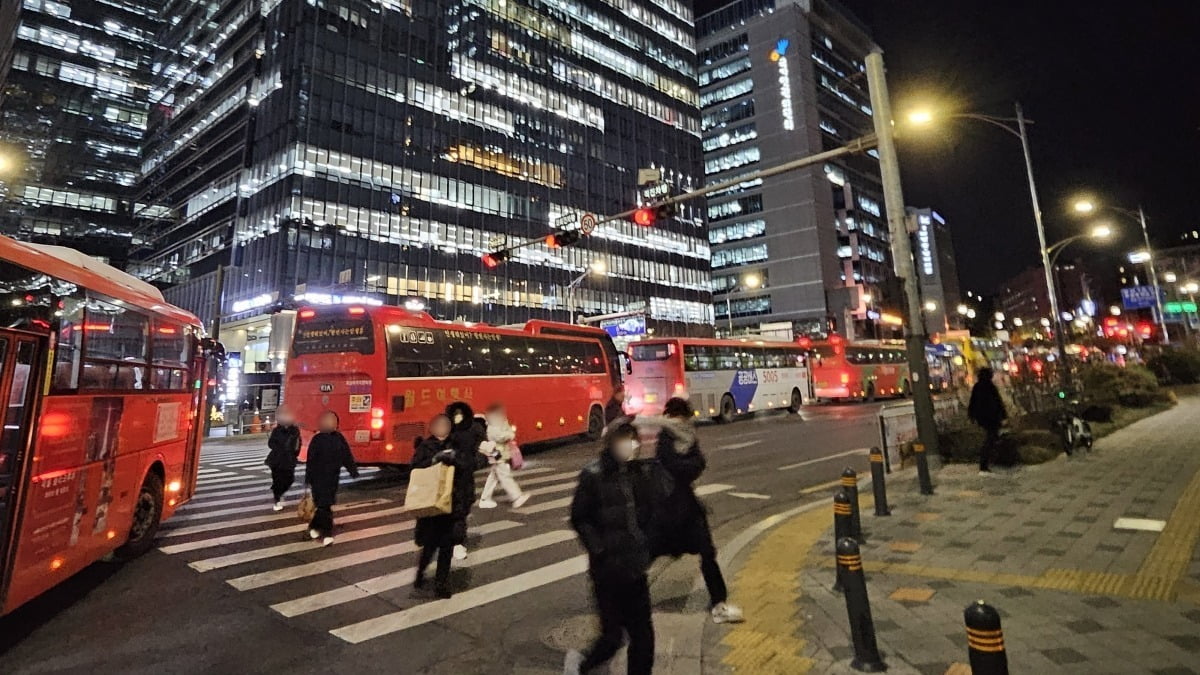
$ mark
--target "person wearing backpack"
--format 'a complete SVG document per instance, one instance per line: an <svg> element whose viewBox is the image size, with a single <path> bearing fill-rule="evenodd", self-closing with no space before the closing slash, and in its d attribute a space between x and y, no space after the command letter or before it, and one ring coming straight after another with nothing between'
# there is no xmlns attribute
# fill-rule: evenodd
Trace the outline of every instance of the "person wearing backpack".
<svg viewBox="0 0 1200 675"><path fill-rule="evenodd" d="M514 463L514 451L517 452L515 439L516 429L508 420L503 404L497 403L489 407L485 416L487 440L480 444L480 451L486 458L491 467L482 491L479 504L480 508L489 509L495 508L499 505L492 499L497 485L503 488L511 501L513 508L520 508L528 501L529 495L523 492L513 477Z"/></svg>
<svg viewBox="0 0 1200 675"><path fill-rule="evenodd" d="M289 408L282 406L276 411L276 425L270 434L267 442L269 451L264 463L270 468L272 480L271 489L274 497L273 510L278 512L283 510L283 497L293 484L295 479L295 472L300 452L300 431Z"/></svg>

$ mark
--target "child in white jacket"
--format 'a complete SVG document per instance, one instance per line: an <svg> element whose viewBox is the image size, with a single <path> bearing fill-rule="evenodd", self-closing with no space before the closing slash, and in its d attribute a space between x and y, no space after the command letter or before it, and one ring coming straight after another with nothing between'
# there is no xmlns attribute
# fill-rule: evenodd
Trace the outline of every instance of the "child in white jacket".
<svg viewBox="0 0 1200 675"><path fill-rule="evenodd" d="M480 508L490 509L499 506L492 498L497 485L501 486L512 501L512 508L521 508L528 500L530 495L524 494L512 476L511 455L515 440L516 428L509 423L505 409L502 404L497 403L488 408L485 418L487 425L487 441L480 444L479 451L489 458L490 470L481 494Z"/></svg>

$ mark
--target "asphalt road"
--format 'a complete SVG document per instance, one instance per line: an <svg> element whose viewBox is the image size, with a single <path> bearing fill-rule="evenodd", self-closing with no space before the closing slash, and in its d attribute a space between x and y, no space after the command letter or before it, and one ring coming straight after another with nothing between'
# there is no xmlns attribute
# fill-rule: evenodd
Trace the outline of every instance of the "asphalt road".
<svg viewBox="0 0 1200 675"><path fill-rule="evenodd" d="M243 440L208 443L203 452L198 496L163 527L156 551L123 566L100 562L0 622L0 673L189 673L380 672L560 673L563 648L583 645L579 629L591 611L582 550L565 520L575 476L596 451L595 443L571 443L530 452L518 479L534 497L521 509L474 510L471 520L470 557L454 567L455 598L443 602L410 587L415 558L410 519L398 511L403 499L403 476L373 470L342 488L337 544L325 549L305 540L293 509L272 513L261 446ZM719 547L762 518L828 495L844 466L867 470L866 448L878 442L877 405L809 407L800 415L762 414L727 425L701 425L699 436L710 466L697 484L706 501ZM696 560L685 558L653 569L655 606L704 611Z"/></svg>

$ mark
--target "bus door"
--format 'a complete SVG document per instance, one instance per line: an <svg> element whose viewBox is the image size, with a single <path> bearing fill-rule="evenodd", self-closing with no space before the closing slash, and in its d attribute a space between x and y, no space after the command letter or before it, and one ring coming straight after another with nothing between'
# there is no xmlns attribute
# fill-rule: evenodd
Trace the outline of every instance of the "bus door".
<svg viewBox="0 0 1200 675"><path fill-rule="evenodd" d="M15 527L15 512L21 496L18 492L23 484L23 468L29 464L27 450L30 446L35 411L36 387L40 373L38 367L42 343L41 339L30 334L0 329L0 400L4 405L0 430L0 569L2 588L6 592L10 575Z"/></svg>

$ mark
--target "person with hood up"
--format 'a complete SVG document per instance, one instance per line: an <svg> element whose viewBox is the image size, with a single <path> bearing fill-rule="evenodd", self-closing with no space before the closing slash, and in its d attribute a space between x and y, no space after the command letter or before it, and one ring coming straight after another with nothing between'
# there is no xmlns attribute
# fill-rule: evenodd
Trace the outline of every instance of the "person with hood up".
<svg viewBox="0 0 1200 675"><path fill-rule="evenodd" d="M305 475L305 482L310 487L316 510L309 526L309 535L311 539L323 538L323 545L328 546L334 543L333 530L334 526L332 508L335 503L339 486L340 472L343 466L352 477L357 478L359 474L353 455L346 439L338 430L339 420L337 414L328 410L320 414L318 422L319 432L309 441Z"/></svg>
<svg viewBox="0 0 1200 675"><path fill-rule="evenodd" d="M264 463L270 468L272 480L271 489L274 497L273 510L278 512L283 510L283 497L293 484L295 479L295 471L300 451L300 431L289 408L282 406L276 412L277 424L271 432L267 441L269 452Z"/></svg>
<svg viewBox="0 0 1200 675"><path fill-rule="evenodd" d="M993 380L993 370L985 367L978 370L976 383L972 389L968 407L968 417L981 427L985 433L984 443L980 450L979 470L981 475L987 475L991 473L989 462L998 442L1000 429L1008 415L1004 402Z"/></svg>
<svg viewBox="0 0 1200 675"><path fill-rule="evenodd" d="M438 597L448 598L452 595L448 585L452 553L466 538L466 519L473 501L474 471L476 464L475 449L462 450L453 446L451 420L446 414L433 417L429 425L430 437L418 440L412 462L412 468L426 468L438 462L455 467L451 506L451 513L418 518L415 529L415 542L421 549L414 586L422 589L425 584L425 571L437 553L437 564L435 572L435 591Z"/></svg>
<svg viewBox="0 0 1200 675"><path fill-rule="evenodd" d="M639 446L638 433L626 417L613 422L605 434L600 456L585 467L580 475L571 505L570 520L588 554L590 577L602 632L586 654L572 650L566 656L563 673L571 675L590 672L609 661L622 645L624 634L628 634L628 674L640 675L652 672L654 657L654 632L647 572L658 535L656 520L671 489L671 479L656 460L637 460Z"/></svg>
<svg viewBox="0 0 1200 675"><path fill-rule="evenodd" d="M451 421L452 427L448 440L449 446L464 453L463 462L469 457L473 463L469 470L456 470L455 485L456 492L461 491L466 499L461 518L462 534L455 543L453 553L455 559L461 560L467 558L467 551L465 547L466 520L474 500L475 492L473 472L481 466L481 456L477 454L482 443L486 441L487 436L483 420L477 417L470 405L462 401L454 401L446 407L445 414Z"/></svg>
<svg viewBox="0 0 1200 675"><path fill-rule="evenodd" d="M666 534L655 554L678 557L684 554L698 554L701 559L701 570L710 598L710 613L715 623L736 623L744 620L741 608L727 602L728 590L716 558L716 551L704 506L695 494L693 485L706 467L706 461L700 449L693 424L694 412L687 400L677 397L666 401L662 417L637 417L633 423L639 427L656 427L660 429L656 445L656 458L673 478L676 487L663 512L663 529Z"/></svg>
<svg viewBox="0 0 1200 675"><path fill-rule="evenodd" d="M528 501L529 495L522 492L512 475L512 449L515 444L516 428L508 421L504 404L496 403L489 407L485 416L487 440L480 444L480 451L487 459L491 467L482 491L479 506L485 509L497 508L498 504L492 498L497 485L501 486L511 501L513 508L520 508Z"/></svg>
<svg viewBox="0 0 1200 675"><path fill-rule="evenodd" d="M619 418L625 417L624 404L626 393L625 389L623 385L618 385L614 389L610 399L606 404L604 410L605 425L611 424Z"/></svg>

